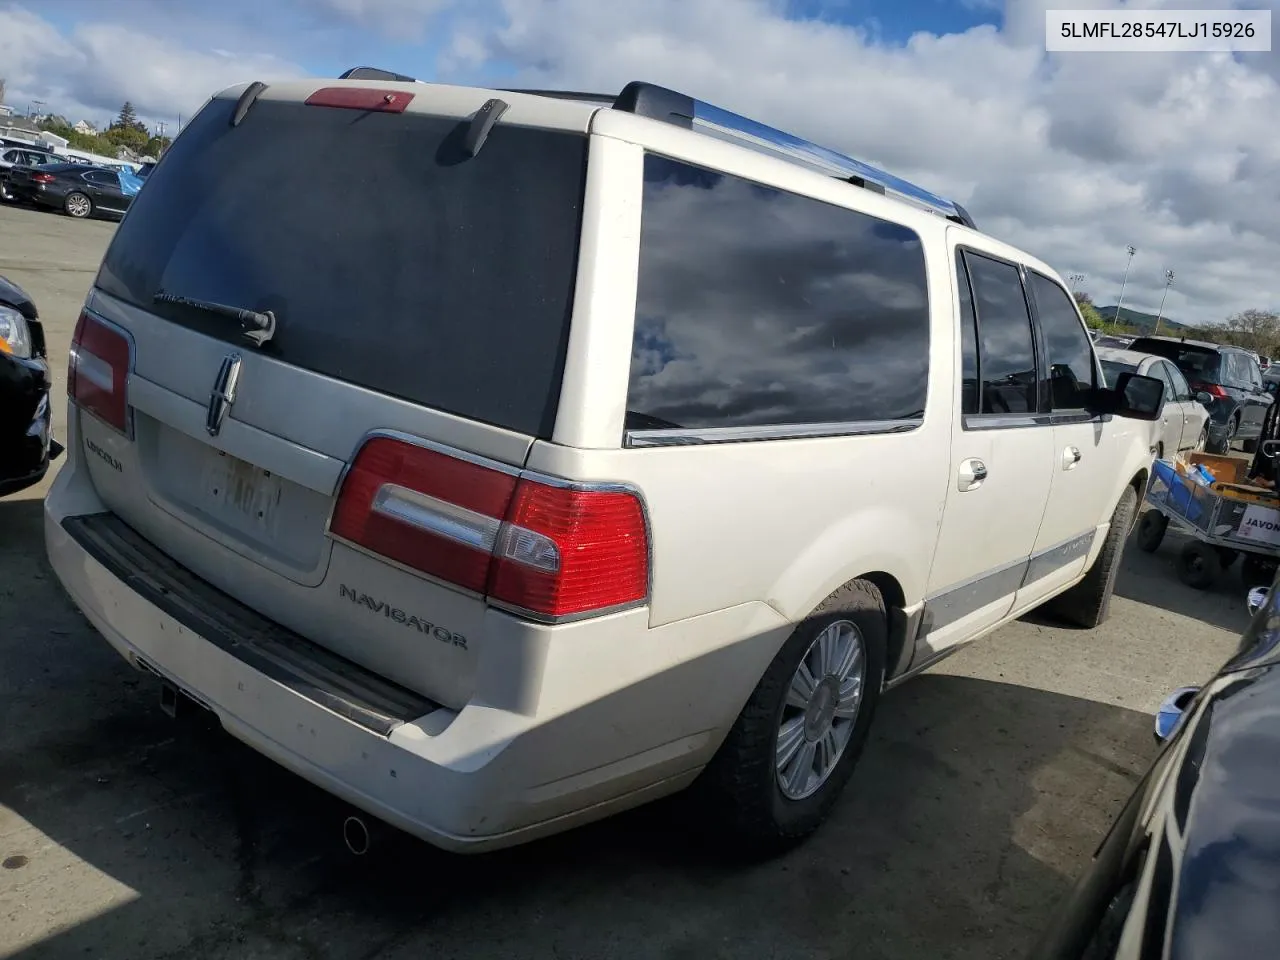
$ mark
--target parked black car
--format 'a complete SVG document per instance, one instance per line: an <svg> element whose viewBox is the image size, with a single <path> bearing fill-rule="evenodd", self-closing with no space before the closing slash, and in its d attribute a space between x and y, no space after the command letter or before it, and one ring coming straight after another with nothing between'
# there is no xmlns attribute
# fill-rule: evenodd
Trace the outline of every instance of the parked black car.
<svg viewBox="0 0 1280 960"><path fill-rule="evenodd" d="M0 200L7 201L12 199L8 186L10 168L18 165L37 166L58 162L60 161L52 152L42 148L25 146L0 146Z"/></svg>
<svg viewBox="0 0 1280 960"><path fill-rule="evenodd" d="M75 163L59 163L36 166L14 166L9 173L9 189L17 199L43 206L62 210L70 216L83 219L96 214L123 216L133 199L124 192L118 171Z"/></svg>
<svg viewBox="0 0 1280 960"><path fill-rule="evenodd" d="M1267 409L1273 401L1271 393L1265 389L1262 373L1253 355L1245 350L1232 346L1168 337L1138 337L1127 349L1161 356L1174 362L1185 376L1194 392L1205 392L1214 399L1209 407L1211 427L1210 444L1213 452L1224 452L1233 440L1240 440L1246 453L1253 451Z"/></svg>
<svg viewBox="0 0 1280 960"><path fill-rule="evenodd" d="M52 436L49 390L51 383L44 336L35 305L22 289L0 276L0 497L41 482L51 462L64 449Z"/></svg>
<svg viewBox="0 0 1280 960"><path fill-rule="evenodd" d="M1034 960L1237 960L1280 956L1280 721L1280 590L1274 582L1269 591L1251 590L1250 607L1261 603L1234 656L1205 687L1177 689L1165 702L1156 718L1156 736L1165 746L1095 854L1092 864L1033 953Z"/></svg>

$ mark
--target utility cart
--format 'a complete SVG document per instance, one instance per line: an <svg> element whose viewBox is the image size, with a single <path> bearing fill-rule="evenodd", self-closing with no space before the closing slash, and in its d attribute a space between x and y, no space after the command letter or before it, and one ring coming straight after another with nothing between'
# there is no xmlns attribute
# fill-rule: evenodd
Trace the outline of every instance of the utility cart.
<svg viewBox="0 0 1280 960"><path fill-rule="evenodd" d="M1178 556L1177 567L1179 578L1192 588L1207 589L1241 556L1241 574L1247 586L1271 582L1280 563L1280 498L1274 490L1247 482L1248 460L1204 454L1192 454L1181 460L1155 460L1145 498L1150 508L1140 518L1135 541L1147 553L1159 548L1170 523L1191 537ZM1195 478L1201 466L1208 472L1203 481Z"/></svg>

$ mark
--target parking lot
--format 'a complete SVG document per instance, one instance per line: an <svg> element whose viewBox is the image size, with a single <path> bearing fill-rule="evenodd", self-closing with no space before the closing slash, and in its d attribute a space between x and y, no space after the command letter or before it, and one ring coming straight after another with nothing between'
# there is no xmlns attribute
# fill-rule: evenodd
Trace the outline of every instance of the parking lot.
<svg viewBox="0 0 1280 960"><path fill-rule="evenodd" d="M1023 956L1155 753L1150 715L1170 688L1203 681L1226 657L1246 623L1243 584L1233 575L1204 595L1182 586L1173 574L1174 537L1155 555L1128 552L1108 624L1089 633L1030 619L1002 629L885 697L861 765L830 823L809 843L767 864L741 864L705 842L678 798L523 848L479 858L453 858L400 835L355 859L341 845L342 806L221 734L174 724L158 707L158 692L148 678L129 669L66 600L44 561L40 506L48 481L0 505L0 957L205 958L611 957L620 958L1001 958ZM56 375L56 433L65 439L65 358L75 318L114 226L0 206L0 273L27 289L41 309Z"/></svg>

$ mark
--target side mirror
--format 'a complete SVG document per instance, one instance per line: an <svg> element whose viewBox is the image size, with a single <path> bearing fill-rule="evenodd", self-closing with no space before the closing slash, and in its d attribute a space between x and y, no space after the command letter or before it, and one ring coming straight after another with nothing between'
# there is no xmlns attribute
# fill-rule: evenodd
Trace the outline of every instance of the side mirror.
<svg viewBox="0 0 1280 960"><path fill-rule="evenodd" d="M1195 399L1200 403L1206 407L1210 407L1213 402L1213 396L1203 390L1195 394Z"/></svg>
<svg viewBox="0 0 1280 960"><path fill-rule="evenodd" d="M1165 400L1165 384L1157 378L1126 372L1119 375L1113 388L1097 390L1096 412L1145 421L1154 421L1160 418Z"/></svg>
<svg viewBox="0 0 1280 960"><path fill-rule="evenodd" d="M1199 691L1198 687L1181 687L1174 691L1163 701L1158 709L1154 724L1154 735L1156 740L1162 743L1168 740L1175 732L1183 719L1186 709Z"/></svg>
<svg viewBox="0 0 1280 960"><path fill-rule="evenodd" d="M1249 591L1246 602L1248 611L1251 616L1255 615L1267 602L1269 595L1269 587L1254 587Z"/></svg>

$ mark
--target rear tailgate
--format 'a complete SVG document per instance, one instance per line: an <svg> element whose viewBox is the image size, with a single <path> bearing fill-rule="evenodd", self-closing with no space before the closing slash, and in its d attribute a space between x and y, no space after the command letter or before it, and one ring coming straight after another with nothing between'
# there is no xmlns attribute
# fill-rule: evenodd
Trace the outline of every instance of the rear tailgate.
<svg viewBox="0 0 1280 960"><path fill-rule="evenodd" d="M234 127L235 97L213 99L192 122L147 180L110 246L88 303L90 336L129 343L128 420L111 427L111 415L79 417L94 484L111 509L161 550L218 588L300 634L448 707L468 699L483 637L485 599L327 534L342 477L372 432L405 435L496 464L522 465L533 439L550 436L558 401L575 277L586 155L584 132L547 123L548 106L518 98L473 159L458 152L464 117L484 103L485 93L412 84L411 110L401 113L307 105L287 88L264 95ZM258 348L238 321L157 294L269 312L277 319L276 335Z"/></svg>

